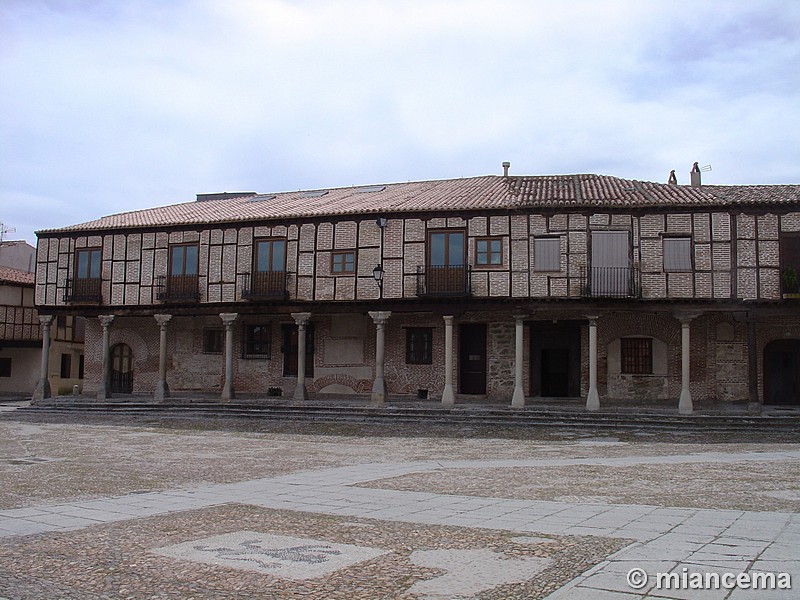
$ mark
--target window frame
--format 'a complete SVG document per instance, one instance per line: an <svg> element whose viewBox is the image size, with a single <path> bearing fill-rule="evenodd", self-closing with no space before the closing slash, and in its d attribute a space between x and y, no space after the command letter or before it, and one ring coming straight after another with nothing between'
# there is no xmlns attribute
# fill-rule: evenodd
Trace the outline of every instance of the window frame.
<svg viewBox="0 0 800 600"><path fill-rule="evenodd" d="M620 339L620 373L624 375L653 375L653 338L647 337L626 337Z"/></svg>
<svg viewBox="0 0 800 600"><path fill-rule="evenodd" d="M356 251L352 249L348 250L337 250L331 252L330 273L335 276L342 275L354 275L357 271L357 262ZM352 256L352 264L350 269L347 268L347 256ZM344 257L342 264L337 264L337 258Z"/></svg>
<svg viewBox="0 0 800 600"><path fill-rule="evenodd" d="M102 247L91 247L89 248L81 248L75 250L74 279L88 280L93 279L101 279L102 275ZM87 256L86 269L86 273L81 275L81 256Z"/></svg>
<svg viewBox="0 0 800 600"><path fill-rule="evenodd" d="M253 258L252 273L271 273L286 272L288 240L284 237L271 237L269 238L261 238L254 240L253 251ZM274 246L279 243L282 245L282 259L279 270L274 268L275 250ZM263 244L269 247L267 255L267 264L268 268L261 269L261 253L260 248Z"/></svg>
<svg viewBox="0 0 800 600"><path fill-rule="evenodd" d="M220 355L224 353L225 341L224 337L225 333L224 328L220 327L205 327L202 331L202 353L212 355ZM214 350L218 343L219 350Z"/></svg>
<svg viewBox="0 0 800 600"><path fill-rule="evenodd" d="M413 365L428 365L432 364L433 348L433 327L408 327L406 330L406 364ZM420 336L416 342L414 336Z"/></svg>
<svg viewBox="0 0 800 600"><path fill-rule="evenodd" d="M474 263L476 267L487 268L501 268L504 266L503 255L503 237L495 236L484 236L475 238L475 259ZM492 247L495 243L499 245L498 249L493 251ZM495 255L498 259L498 262L493 262L492 259ZM483 251L480 246L486 244L486 247ZM483 254L484 260L480 260Z"/></svg>
<svg viewBox="0 0 800 600"><path fill-rule="evenodd" d="M179 243L169 245L169 256L168 275L171 277L187 277L191 276L196 277L199 275L199 243ZM187 258L188 254L186 249L194 248L194 272L187 272ZM180 260L181 272L174 272L176 263L175 258L176 250L182 249Z"/></svg>
<svg viewBox="0 0 800 600"><path fill-rule="evenodd" d="M242 338L241 342L243 359L270 359L272 354L272 323L244 323L242 327ZM265 339L256 340L252 337L256 329L260 329Z"/></svg>
<svg viewBox="0 0 800 600"><path fill-rule="evenodd" d="M534 239L534 252L533 271L541 273L560 273L562 269L561 264L561 236L536 236ZM555 265L549 263L545 265L539 266L540 255L544 255L548 258L548 253L537 249L537 244L546 242L557 245L557 251L555 255L557 263L556 268L551 268Z"/></svg>
<svg viewBox="0 0 800 600"><path fill-rule="evenodd" d="M428 231L426 251L426 265L429 267L440 267L465 268L467 261L467 235L465 229L438 229ZM444 250L444 261L440 264L432 262L433 254L433 242L434 236L443 235L444 239L443 252ZM452 263L450 237L456 235L461 235L461 252L459 258L460 262L456 263Z"/></svg>
<svg viewBox="0 0 800 600"><path fill-rule="evenodd" d="M664 273L690 273L694 271L694 264L692 248L693 248L692 237L688 235L675 235L671 236L662 236L662 265ZM668 264L668 258L667 245L673 242L685 242L687 246L683 251L689 253L680 257L680 261L673 261L676 263L681 262L688 263L688 266L684 266ZM671 250L670 257L675 253Z"/></svg>

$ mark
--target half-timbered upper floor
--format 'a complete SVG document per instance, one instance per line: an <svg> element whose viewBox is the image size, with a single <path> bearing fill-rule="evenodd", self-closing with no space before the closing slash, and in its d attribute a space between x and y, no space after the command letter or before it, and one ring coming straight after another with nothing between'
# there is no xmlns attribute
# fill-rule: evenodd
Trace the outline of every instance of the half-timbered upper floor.
<svg viewBox="0 0 800 600"><path fill-rule="evenodd" d="M592 175L519 177L496 176L268 194L247 193L198 195L197 201L104 217L90 222L38 233L36 304L49 309L106 306L156 310L161 305L386 301L411 302L432 298L566 300L687 300L726 303L744 301L778 302L797 294L800 265L800 186L678 186Z"/></svg>

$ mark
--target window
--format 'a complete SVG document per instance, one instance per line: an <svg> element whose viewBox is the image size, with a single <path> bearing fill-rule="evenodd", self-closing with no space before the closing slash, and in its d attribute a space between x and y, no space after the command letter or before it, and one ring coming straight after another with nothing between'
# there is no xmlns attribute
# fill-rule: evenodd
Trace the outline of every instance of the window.
<svg viewBox="0 0 800 600"><path fill-rule="evenodd" d="M692 272L692 261L691 257L692 249L691 238L685 237L679 238L677 237L663 238L663 259L665 272Z"/></svg>
<svg viewBox="0 0 800 600"><path fill-rule="evenodd" d="M269 358L271 354L271 326L263 324L245 324L243 338L243 358Z"/></svg>
<svg viewBox="0 0 800 600"><path fill-rule="evenodd" d="M621 372L629 374L653 374L652 345L652 338L621 338Z"/></svg>
<svg viewBox="0 0 800 600"><path fill-rule="evenodd" d="M78 378L83 380L84 376L84 355L80 353L79 357L78 374Z"/></svg>
<svg viewBox="0 0 800 600"><path fill-rule="evenodd" d="M487 266L502 265L502 238L482 238L476 240L475 244L476 258L476 265Z"/></svg>
<svg viewBox="0 0 800 600"><path fill-rule="evenodd" d="M447 232L438 232L430 234L429 253L429 265L435 267L447 266L451 267L456 266L460 266L464 264L464 232L460 231L449 231Z"/></svg>
<svg viewBox="0 0 800 600"><path fill-rule="evenodd" d="M101 249L83 249L76 251L76 268L75 275L76 279L99 279L101 271Z"/></svg>
<svg viewBox="0 0 800 600"><path fill-rule="evenodd" d="M171 276L196 276L198 272L198 246L194 245L173 245L170 249L170 270L169 272Z"/></svg>
<svg viewBox="0 0 800 600"><path fill-rule="evenodd" d="M12 361L11 357L2 357L0 360L0 377L11 377L12 368L11 370Z"/></svg>
<svg viewBox="0 0 800 600"><path fill-rule="evenodd" d="M210 354L222 354L224 349L224 330L221 328L207 328L203 330L203 353Z"/></svg>
<svg viewBox="0 0 800 600"><path fill-rule="evenodd" d="M534 271L561 271L560 256L560 238L534 238Z"/></svg>
<svg viewBox="0 0 800 600"><path fill-rule="evenodd" d="M432 364L432 328L408 328L406 331L406 364Z"/></svg>
<svg viewBox="0 0 800 600"><path fill-rule="evenodd" d="M786 294L793 294L800 293L800 235L797 234L791 235L782 234L780 241L780 260L782 287L782 292Z"/></svg>
<svg viewBox="0 0 800 600"><path fill-rule="evenodd" d="M73 317L68 315L58 315L56 319L55 335L53 339L61 341L73 341Z"/></svg>
<svg viewBox="0 0 800 600"><path fill-rule="evenodd" d="M71 377L71 354L65 353L61 353L61 362L60 377L63 379L67 379Z"/></svg>
<svg viewBox="0 0 800 600"><path fill-rule="evenodd" d="M355 274L355 251L338 251L331 254L331 274Z"/></svg>
<svg viewBox="0 0 800 600"><path fill-rule="evenodd" d="M281 272L285 271L286 240L282 239L270 239L268 240L261 240L256 242L255 257L255 271L258 273L271 272Z"/></svg>

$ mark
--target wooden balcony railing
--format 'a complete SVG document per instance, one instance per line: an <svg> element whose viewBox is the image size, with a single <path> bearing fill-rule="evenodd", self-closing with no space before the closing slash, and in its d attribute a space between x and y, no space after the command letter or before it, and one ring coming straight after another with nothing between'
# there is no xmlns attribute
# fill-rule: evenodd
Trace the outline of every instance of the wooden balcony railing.
<svg viewBox="0 0 800 600"><path fill-rule="evenodd" d="M197 302L200 298L197 275L171 275L169 276L160 276L156 278L156 299L169 302Z"/></svg>
<svg viewBox="0 0 800 600"><path fill-rule="evenodd" d="M102 278L82 278L68 279L66 285L66 290L64 296L64 302L71 303L94 303L98 304L102 302Z"/></svg>
<svg viewBox="0 0 800 600"><path fill-rule="evenodd" d="M287 275L286 271L261 271L250 274L246 274L242 275L242 297L246 299L284 299L288 298L287 284Z"/></svg>
<svg viewBox="0 0 800 600"><path fill-rule="evenodd" d="M463 297L471 295L471 273L468 265L430 265L425 268L417 267L417 296Z"/></svg>

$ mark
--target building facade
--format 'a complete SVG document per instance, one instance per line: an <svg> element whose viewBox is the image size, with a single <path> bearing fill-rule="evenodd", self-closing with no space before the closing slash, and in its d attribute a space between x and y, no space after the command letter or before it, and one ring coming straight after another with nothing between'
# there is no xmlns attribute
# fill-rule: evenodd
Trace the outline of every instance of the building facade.
<svg viewBox="0 0 800 600"><path fill-rule="evenodd" d="M542 176L496 176L268 194L246 193L200 194L194 202L108 216L86 223L38 233L36 300L41 315L86 318L85 392L103 398L122 393L150 394L161 400L176 392L213 393L224 400L241 394L302 400L334 394L365 395L380 403L391 397L426 398L448 404L464 400L507 403L517 407L560 398L582 398L591 411L607 401L677 407L688 414L697 403L800 404L800 326L797 273L800 263L800 186L701 186L698 174L694 185L661 184L594 175Z"/></svg>

